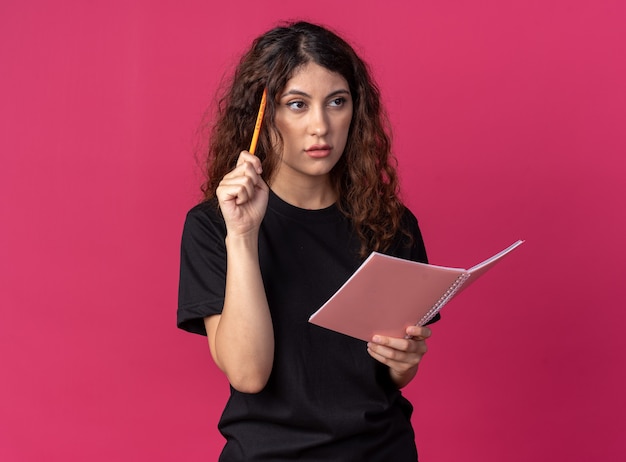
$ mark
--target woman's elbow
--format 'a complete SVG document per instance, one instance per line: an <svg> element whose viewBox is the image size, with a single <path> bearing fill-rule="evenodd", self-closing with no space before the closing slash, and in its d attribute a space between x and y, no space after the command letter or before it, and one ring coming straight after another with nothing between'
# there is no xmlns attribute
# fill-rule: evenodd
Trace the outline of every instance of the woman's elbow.
<svg viewBox="0 0 626 462"><path fill-rule="evenodd" d="M269 379L269 373L256 373L227 375L230 385L236 390L241 393L252 394L256 394L262 391L266 386Z"/></svg>

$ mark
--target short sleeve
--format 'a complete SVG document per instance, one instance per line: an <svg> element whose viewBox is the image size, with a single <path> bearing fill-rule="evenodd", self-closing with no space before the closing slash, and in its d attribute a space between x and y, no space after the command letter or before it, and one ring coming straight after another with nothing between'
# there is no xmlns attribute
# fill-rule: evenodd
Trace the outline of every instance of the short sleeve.
<svg viewBox="0 0 626 462"><path fill-rule="evenodd" d="M411 260L423 263L428 263L428 258L423 238L416 217L407 209L404 219L406 220L408 229L412 237L411 253L410 258Z"/></svg>
<svg viewBox="0 0 626 462"><path fill-rule="evenodd" d="M203 202L189 211L184 224L181 243L180 270L177 317L177 326L182 329L197 334L206 335L204 321L205 317L221 313L223 308L226 272L226 253L224 240L226 232L224 223L214 202Z"/></svg>

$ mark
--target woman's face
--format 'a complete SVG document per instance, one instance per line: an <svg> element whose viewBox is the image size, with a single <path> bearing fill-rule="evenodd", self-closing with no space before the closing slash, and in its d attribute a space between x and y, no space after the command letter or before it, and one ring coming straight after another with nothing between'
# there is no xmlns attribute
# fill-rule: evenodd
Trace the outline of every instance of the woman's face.
<svg viewBox="0 0 626 462"><path fill-rule="evenodd" d="M353 112L353 102L347 81L339 74L313 63L308 63L300 68L287 83L279 95L275 118L275 124L283 139L283 145L281 161L274 179L278 181L289 179L299 182L310 180L327 180L329 173L342 156L347 140Z"/></svg>

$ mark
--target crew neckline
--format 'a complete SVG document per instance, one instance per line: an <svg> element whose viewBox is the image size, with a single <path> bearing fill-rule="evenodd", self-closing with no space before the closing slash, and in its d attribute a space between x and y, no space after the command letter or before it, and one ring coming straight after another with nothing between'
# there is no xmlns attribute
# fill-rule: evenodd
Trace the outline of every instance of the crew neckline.
<svg viewBox="0 0 626 462"><path fill-rule="evenodd" d="M334 221L343 217L336 204L334 203L327 207L320 209L306 209L295 206L287 202L278 196L274 191L270 189L268 207L273 211L279 214L293 219L319 222L320 220L325 221Z"/></svg>

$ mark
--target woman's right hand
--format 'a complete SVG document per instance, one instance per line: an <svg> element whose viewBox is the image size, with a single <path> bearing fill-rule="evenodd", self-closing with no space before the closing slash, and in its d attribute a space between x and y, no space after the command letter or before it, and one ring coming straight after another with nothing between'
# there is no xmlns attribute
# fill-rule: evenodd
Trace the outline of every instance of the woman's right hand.
<svg viewBox="0 0 626 462"><path fill-rule="evenodd" d="M223 178L218 187L216 193L222 214L226 224L228 235L233 236L237 235L244 236L252 232L257 232L266 211L269 194L269 188L261 176L262 170L260 159L246 151L242 151L239 156L236 167Z"/></svg>

